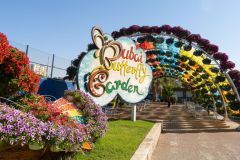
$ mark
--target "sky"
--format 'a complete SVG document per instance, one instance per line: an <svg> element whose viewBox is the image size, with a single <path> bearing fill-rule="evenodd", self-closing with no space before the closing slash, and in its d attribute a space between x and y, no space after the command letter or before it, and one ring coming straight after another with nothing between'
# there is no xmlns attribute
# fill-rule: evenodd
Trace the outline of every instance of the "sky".
<svg viewBox="0 0 240 160"><path fill-rule="evenodd" d="M240 31L240 0L114 0L37 0L0 0L0 31L7 35L9 40L23 44L27 44L34 48L71 60L77 57L79 53L86 50L87 44L91 43L91 28L94 26L100 26L105 33L110 33L123 27L128 27L135 24L139 25L160 26L166 24L173 26L180 26L194 33L201 34L202 37L209 39L214 44L218 45L221 52L227 53L232 61L236 63L238 69L240 69L240 47L239 43Z"/></svg>

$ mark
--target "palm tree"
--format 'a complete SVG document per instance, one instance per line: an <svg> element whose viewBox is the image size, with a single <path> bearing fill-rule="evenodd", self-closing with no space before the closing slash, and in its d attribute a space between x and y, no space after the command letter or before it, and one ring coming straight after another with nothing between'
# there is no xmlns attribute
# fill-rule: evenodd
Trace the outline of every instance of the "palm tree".
<svg viewBox="0 0 240 160"><path fill-rule="evenodd" d="M163 99L167 99L173 96L174 94L173 89L177 87L179 87L179 85L182 85L176 82L176 79L168 77L160 77L156 79L153 84L153 88L157 91L155 92L161 93L161 95L165 98ZM159 87L160 86L162 87Z"/></svg>

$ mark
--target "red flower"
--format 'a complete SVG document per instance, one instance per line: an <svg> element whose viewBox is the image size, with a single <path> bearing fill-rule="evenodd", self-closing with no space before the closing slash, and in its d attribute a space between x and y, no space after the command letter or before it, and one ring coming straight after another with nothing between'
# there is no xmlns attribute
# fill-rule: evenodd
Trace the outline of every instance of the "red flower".
<svg viewBox="0 0 240 160"><path fill-rule="evenodd" d="M0 96L6 97L11 96L17 94L18 91L35 92L36 92L38 87L39 81L40 80L38 76L34 72L30 70L29 60L26 54L11 46L10 46L8 41L5 35L1 33L0 34L0 65L1 65L0 69L0 73L1 73L3 78L1 80L1 89Z"/></svg>
<svg viewBox="0 0 240 160"><path fill-rule="evenodd" d="M145 41L139 45L142 47L140 48L145 49L150 49L154 48L154 46L152 42Z"/></svg>

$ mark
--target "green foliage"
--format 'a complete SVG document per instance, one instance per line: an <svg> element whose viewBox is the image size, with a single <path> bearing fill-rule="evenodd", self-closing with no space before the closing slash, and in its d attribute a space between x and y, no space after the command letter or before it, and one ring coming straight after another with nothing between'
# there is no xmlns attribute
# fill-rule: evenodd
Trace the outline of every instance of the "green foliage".
<svg viewBox="0 0 240 160"><path fill-rule="evenodd" d="M163 78L159 78L155 81L158 81L163 87L163 98L166 99L169 97L172 97L174 94L173 89L176 88L181 87L181 84L178 84L176 81L176 79L167 77L161 77Z"/></svg>
<svg viewBox="0 0 240 160"><path fill-rule="evenodd" d="M174 92L173 91L173 87L169 85L170 86L165 86L163 89L163 97L165 98L173 96Z"/></svg>
<svg viewBox="0 0 240 160"><path fill-rule="evenodd" d="M105 136L97 141L94 148L91 152L85 154L79 153L75 154L72 158L72 159L91 160L123 160L130 159L131 157L134 153L137 148L153 125L153 123L152 122L142 121L136 121L136 122L124 120L119 120L115 121L110 121L109 124L109 129Z"/></svg>
<svg viewBox="0 0 240 160"><path fill-rule="evenodd" d="M88 44L88 46L87 51L94 50L92 49L97 49L97 46L95 44L92 43Z"/></svg>
<svg viewBox="0 0 240 160"><path fill-rule="evenodd" d="M73 79L77 73L77 67L75 66L69 66L67 69L67 74L69 75L69 79Z"/></svg>
<svg viewBox="0 0 240 160"><path fill-rule="evenodd" d="M79 67L78 66L80 61L81 60L77 58L72 61L73 66Z"/></svg>

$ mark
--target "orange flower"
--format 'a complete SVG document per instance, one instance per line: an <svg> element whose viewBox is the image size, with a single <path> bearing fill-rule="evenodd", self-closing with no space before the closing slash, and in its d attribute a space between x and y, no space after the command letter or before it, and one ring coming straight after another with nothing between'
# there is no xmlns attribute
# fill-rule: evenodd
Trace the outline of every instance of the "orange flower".
<svg viewBox="0 0 240 160"><path fill-rule="evenodd" d="M91 150L93 146L90 142L86 141L84 143L83 141L82 148L86 150Z"/></svg>

